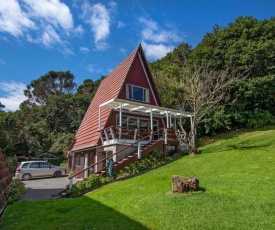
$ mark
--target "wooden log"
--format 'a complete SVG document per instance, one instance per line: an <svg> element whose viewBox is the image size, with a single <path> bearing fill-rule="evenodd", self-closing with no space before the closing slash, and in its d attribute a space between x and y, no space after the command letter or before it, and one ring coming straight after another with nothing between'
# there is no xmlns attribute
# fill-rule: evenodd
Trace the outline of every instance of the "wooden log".
<svg viewBox="0 0 275 230"><path fill-rule="evenodd" d="M173 175L172 178L172 192L175 193L186 193L190 191L196 191L200 189L199 186L199 181L196 177L192 176L188 179L177 175Z"/></svg>

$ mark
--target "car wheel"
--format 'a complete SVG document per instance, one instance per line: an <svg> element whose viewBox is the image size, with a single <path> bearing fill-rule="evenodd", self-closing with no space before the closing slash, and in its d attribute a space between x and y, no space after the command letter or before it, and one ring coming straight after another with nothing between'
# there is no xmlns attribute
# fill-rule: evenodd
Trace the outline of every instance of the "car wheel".
<svg viewBox="0 0 275 230"><path fill-rule="evenodd" d="M31 176L30 174L25 174L22 176L23 180L30 180Z"/></svg>
<svg viewBox="0 0 275 230"><path fill-rule="evenodd" d="M62 173L61 171L57 171L54 173L54 177L59 178L57 177L61 177Z"/></svg>

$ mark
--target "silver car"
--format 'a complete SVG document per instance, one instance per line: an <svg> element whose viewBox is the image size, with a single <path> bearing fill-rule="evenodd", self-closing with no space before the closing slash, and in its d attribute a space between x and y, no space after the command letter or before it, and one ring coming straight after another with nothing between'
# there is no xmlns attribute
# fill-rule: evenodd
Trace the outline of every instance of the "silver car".
<svg viewBox="0 0 275 230"><path fill-rule="evenodd" d="M39 177L60 177L65 174L65 168L55 166L45 161L24 161L26 162L21 162L17 169L16 170L15 176L20 179L22 178L24 180L28 180L32 178Z"/></svg>

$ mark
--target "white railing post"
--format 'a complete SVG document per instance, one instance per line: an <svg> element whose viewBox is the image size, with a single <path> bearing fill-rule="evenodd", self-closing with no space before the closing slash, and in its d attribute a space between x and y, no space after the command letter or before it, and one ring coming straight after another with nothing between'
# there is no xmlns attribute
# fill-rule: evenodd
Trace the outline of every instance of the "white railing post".
<svg viewBox="0 0 275 230"><path fill-rule="evenodd" d="M138 144L138 159L141 159L141 141L139 141Z"/></svg>
<svg viewBox="0 0 275 230"><path fill-rule="evenodd" d="M106 140L109 144L109 139L108 134L106 129L104 129L104 134L106 138Z"/></svg>
<svg viewBox="0 0 275 230"><path fill-rule="evenodd" d="M134 141L136 141L137 137L137 129L135 129L134 137Z"/></svg>
<svg viewBox="0 0 275 230"><path fill-rule="evenodd" d="M100 138L101 140L103 146L104 142L101 131L100 130L100 135L99 133L100 136Z"/></svg>
<svg viewBox="0 0 275 230"><path fill-rule="evenodd" d="M113 141L115 138L114 132L112 127L111 126L110 130Z"/></svg>
<svg viewBox="0 0 275 230"><path fill-rule="evenodd" d="M164 128L164 132L165 138L164 136L165 142L166 145L167 143L167 137L168 139L167 134L167 128Z"/></svg>

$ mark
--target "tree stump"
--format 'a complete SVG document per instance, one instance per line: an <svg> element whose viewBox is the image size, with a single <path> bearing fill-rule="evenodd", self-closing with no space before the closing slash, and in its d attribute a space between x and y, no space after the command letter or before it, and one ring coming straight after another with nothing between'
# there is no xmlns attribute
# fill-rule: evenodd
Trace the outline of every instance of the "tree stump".
<svg viewBox="0 0 275 230"><path fill-rule="evenodd" d="M175 193L186 193L190 191L196 191L200 190L199 185L199 180L195 177L193 176L189 177L189 179L181 177L182 176L173 175L172 178L172 192Z"/></svg>

